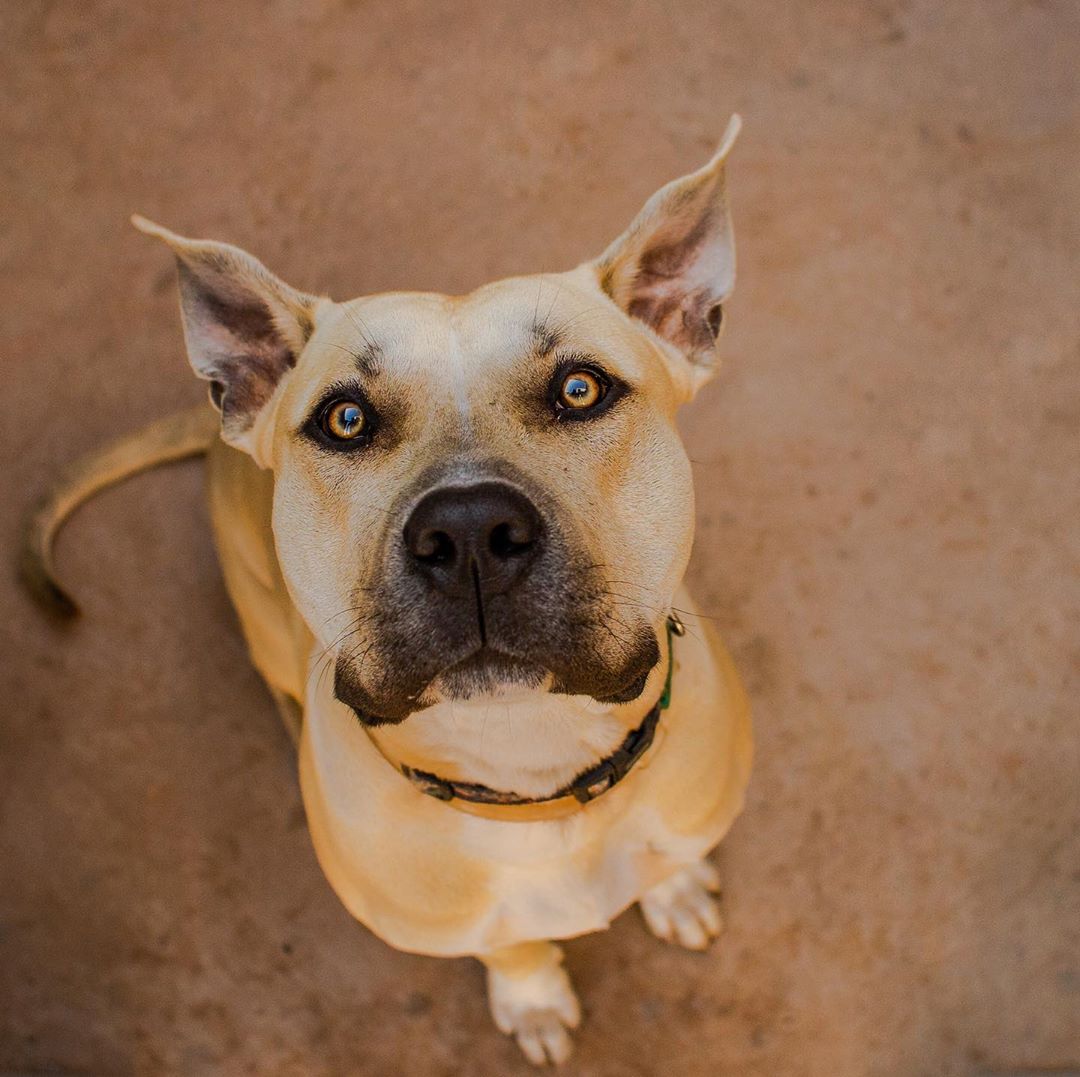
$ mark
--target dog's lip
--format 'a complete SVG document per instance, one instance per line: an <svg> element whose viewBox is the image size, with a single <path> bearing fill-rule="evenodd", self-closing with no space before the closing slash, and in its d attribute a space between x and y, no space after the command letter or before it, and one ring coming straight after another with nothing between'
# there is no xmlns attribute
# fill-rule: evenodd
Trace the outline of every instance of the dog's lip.
<svg viewBox="0 0 1080 1077"><path fill-rule="evenodd" d="M376 685L373 691L357 681L355 677L344 677L339 657L335 680L335 693L365 725L399 724L412 714L443 702L493 696L501 698L516 685L532 694L538 691L558 695L589 696L600 705L620 705L636 701L645 690L650 677L663 660L656 636L650 632L651 645L617 674L594 673L574 661L565 665L555 657L532 656L526 648L506 648L501 638L496 645L487 640L462 640L442 656L443 661L407 686L401 684L402 694L384 691L391 685Z"/></svg>
<svg viewBox="0 0 1080 1077"><path fill-rule="evenodd" d="M398 723L416 710L422 710L437 699L439 683L442 678L471 672L510 671L516 667L520 671L536 673L542 672L544 667L537 663L483 643L441 668L431 679L423 690L407 699L407 709L405 714L382 713L369 705L361 708L355 701L344 701L363 724L374 726ZM434 689L435 698L431 697Z"/></svg>
<svg viewBox="0 0 1080 1077"><path fill-rule="evenodd" d="M470 673L495 675L496 679L514 680L514 674L537 675L547 674L546 667L541 663L524 656L512 654L486 643L475 648L464 656L444 666L430 681L425 691L438 690L441 682L456 675L466 675ZM505 678L499 678L500 672Z"/></svg>
<svg viewBox="0 0 1080 1077"><path fill-rule="evenodd" d="M467 668L471 666L495 663L512 663L524 665L535 664L520 656L511 654L487 643L483 643L468 653L443 667L433 680L445 674Z"/></svg>
<svg viewBox="0 0 1080 1077"><path fill-rule="evenodd" d="M654 665L631 678L622 686L600 698L597 702L616 704L629 703L639 698L644 691L649 678L656 667Z"/></svg>
<svg viewBox="0 0 1080 1077"><path fill-rule="evenodd" d="M598 703L604 705L617 705L630 703L640 698L645 689L652 674L664 661L658 648L654 661L630 673L623 682L598 693L585 686L570 684L557 677L550 690L558 694L579 695L589 695Z"/></svg>

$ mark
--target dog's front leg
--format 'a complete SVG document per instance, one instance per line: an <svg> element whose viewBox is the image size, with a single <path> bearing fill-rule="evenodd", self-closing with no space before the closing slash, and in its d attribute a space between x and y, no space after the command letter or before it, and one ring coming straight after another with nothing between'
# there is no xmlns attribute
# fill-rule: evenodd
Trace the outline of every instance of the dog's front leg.
<svg viewBox="0 0 1080 1077"><path fill-rule="evenodd" d="M562 967L563 953L560 947L547 940L519 944L479 956L487 969L489 1005L495 1024L503 1033L514 1036L529 1061L537 1065L563 1062L569 1057L572 1045L568 1030L576 1028L580 1020L580 1006L568 975Z"/></svg>

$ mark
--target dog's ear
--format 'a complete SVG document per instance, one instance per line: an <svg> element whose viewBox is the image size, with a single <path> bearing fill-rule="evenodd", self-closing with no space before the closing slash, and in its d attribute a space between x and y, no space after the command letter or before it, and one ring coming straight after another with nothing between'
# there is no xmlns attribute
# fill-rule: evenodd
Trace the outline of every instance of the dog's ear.
<svg viewBox="0 0 1080 1077"><path fill-rule="evenodd" d="M313 329L317 298L292 289L245 251L224 243L183 238L137 215L131 221L137 228L166 242L176 255L184 333L190 362L198 376L209 381L211 401L221 414L223 440L250 453L265 464L257 442L257 421L285 374L293 368Z"/></svg>
<svg viewBox="0 0 1080 1077"><path fill-rule="evenodd" d="M725 190L725 161L742 125L739 116L733 116L713 158L702 169L667 184L651 197L629 227L592 265L601 288L628 316L639 320L683 354L691 365L691 389L695 389L714 372L715 345L723 319L723 304L733 291L735 279L735 249Z"/></svg>

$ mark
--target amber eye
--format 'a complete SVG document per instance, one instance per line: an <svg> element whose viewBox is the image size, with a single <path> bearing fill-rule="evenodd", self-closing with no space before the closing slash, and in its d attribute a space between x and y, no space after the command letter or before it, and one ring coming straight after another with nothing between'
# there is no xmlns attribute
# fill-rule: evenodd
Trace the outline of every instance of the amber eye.
<svg viewBox="0 0 1080 1077"><path fill-rule="evenodd" d="M354 441L366 433L368 423L362 407L354 401L342 400L329 405L322 418L322 426L325 433L333 439L343 441Z"/></svg>
<svg viewBox="0 0 1080 1077"><path fill-rule="evenodd" d="M559 390L557 402L561 407L580 411L593 407L603 399L606 388L594 374L587 370L575 370L565 376Z"/></svg>

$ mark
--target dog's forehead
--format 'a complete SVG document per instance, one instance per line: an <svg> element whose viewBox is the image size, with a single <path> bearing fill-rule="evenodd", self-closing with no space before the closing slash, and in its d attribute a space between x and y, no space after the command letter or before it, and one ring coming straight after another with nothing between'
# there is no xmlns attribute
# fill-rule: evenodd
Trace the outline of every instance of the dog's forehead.
<svg viewBox="0 0 1080 1077"><path fill-rule="evenodd" d="M323 383L360 373L424 388L427 393L454 392L489 383L491 375L511 375L555 355L578 354L608 361L625 377L638 377L645 362L640 339L621 313L603 295L590 290L568 274L507 279L460 297L428 293L386 293L337 304L322 317L309 347L308 376Z"/></svg>
<svg viewBox="0 0 1080 1077"><path fill-rule="evenodd" d="M632 362L631 332L623 314L603 295L577 278L576 273L510 279L493 283L453 303L452 318L459 341L467 355L462 357L486 370L514 363L526 356L542 356L573 351L625 357Z"/></svg>

